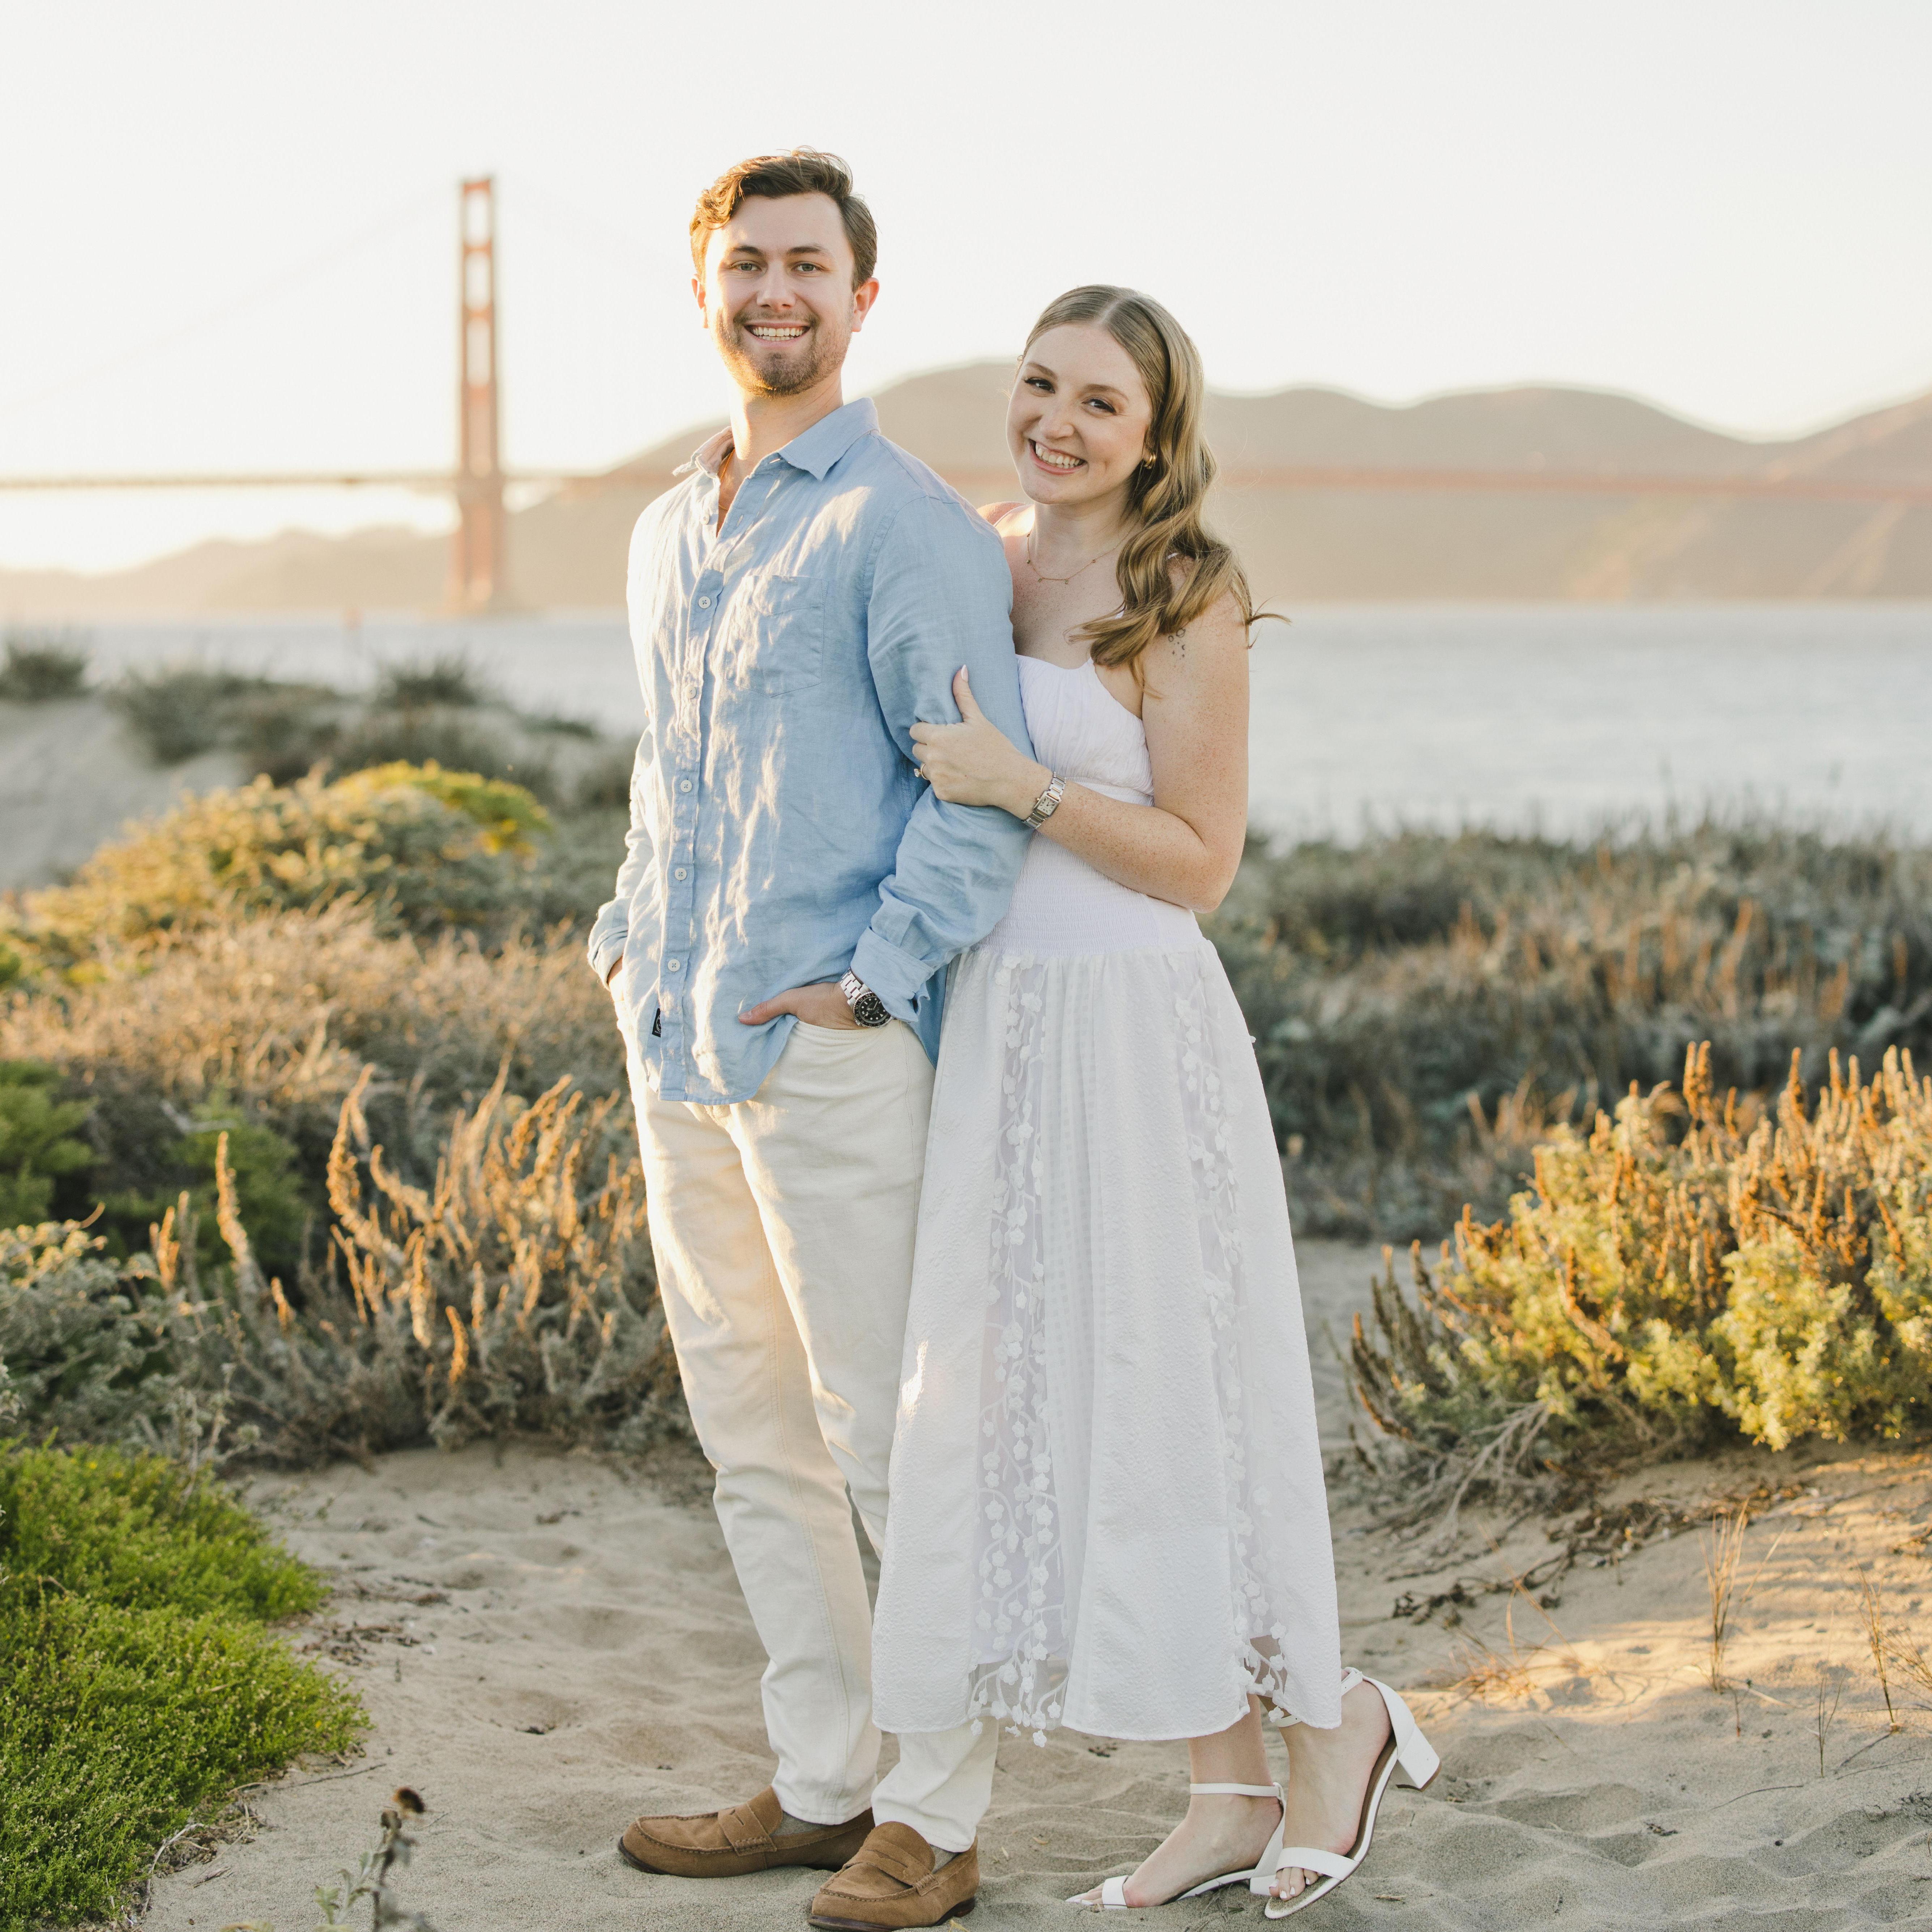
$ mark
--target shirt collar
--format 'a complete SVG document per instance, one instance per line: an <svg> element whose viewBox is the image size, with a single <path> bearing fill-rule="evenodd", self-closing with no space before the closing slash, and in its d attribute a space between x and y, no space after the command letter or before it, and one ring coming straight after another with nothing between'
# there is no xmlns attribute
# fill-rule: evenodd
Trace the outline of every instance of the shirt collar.
<svg viewBox="0 0 1932 1932"><path fill-rule="evenodd" d="M874 404L868 398L846 404L815 423L776 454L788 464L821 480L859 439L878 430L878 415ZM734 442L729 426L716 432L694 452L683 470L698 469L716 479Z"/></svg>
<svg viewBox="0 0 1932 1932"><path fill-rule="evenodd" d="M878 430L878 413L873 400L866 398L846 404L812 425L778 452L783 460L821 480L859 439Z"/></svg>

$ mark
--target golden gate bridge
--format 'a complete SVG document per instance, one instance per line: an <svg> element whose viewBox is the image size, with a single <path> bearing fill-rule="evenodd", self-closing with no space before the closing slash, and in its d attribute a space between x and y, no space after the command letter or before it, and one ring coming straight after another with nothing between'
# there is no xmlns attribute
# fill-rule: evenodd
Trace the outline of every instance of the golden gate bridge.
<svg viewBox="0 0 1932 1932"><path fill-rule="evenodd" d="M501 460L502 377L498 350L494 177L466 178L459 184L457 452L454 470L242 470L214 472L0 476L0 491L384 487L450 495L458 512L452 537L446 602L453 612L472 614L503 608L508 582L505 494L512 485L560 488L574 492L638 488L642 478L622 466L598 472L504 466ZM1223 469L1220 479L1226 486L1294 491L1486 492L1932 503L1932 484L1814 476L1779 476L1407 466L1276 466ZM1010 473L947 469L947 478L958 487L1005 486Z"/></svg>

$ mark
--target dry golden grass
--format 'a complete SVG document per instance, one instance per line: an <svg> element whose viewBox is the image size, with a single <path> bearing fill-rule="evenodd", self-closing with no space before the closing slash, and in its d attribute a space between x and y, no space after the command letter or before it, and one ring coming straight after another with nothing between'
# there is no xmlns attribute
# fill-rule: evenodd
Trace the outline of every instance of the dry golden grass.
<svg viewBox="0 0 1932 1932"><path fill-rule="evenodd" d="M1829 1735L1835 1723L1843 1692L1843 1678L1832 1669L1828 1659L1821 1660L1817 1666L1815 1730L1819 1762L1819 1774L1822 1778L1826 1774L1826 1756Z"/></svg>
<svg viewBox="0 0 1932 1932"><path fill-rule="evenodd" d="M1724 1651L1729 1638L1738 1572L1743 1552L1747 1520L1742 1512L1718 1516L1703 1538L1703 1557L1709 1598L1710 1626L1708 1676L1712 1689L1721 1693L1729 1687L1724 1671Z"/></svg>
<svg viewBox="0 0 1932 1932"><path fill-rule="evenodd" d="M1886 1624L1882 1605L1862 1565L1856 1567L1858 1616L1887 1714L1888 1733L1903 1729L1894 1706L1890 1682L1889 1660L1893 1653L1894 1640Z"/></svg>

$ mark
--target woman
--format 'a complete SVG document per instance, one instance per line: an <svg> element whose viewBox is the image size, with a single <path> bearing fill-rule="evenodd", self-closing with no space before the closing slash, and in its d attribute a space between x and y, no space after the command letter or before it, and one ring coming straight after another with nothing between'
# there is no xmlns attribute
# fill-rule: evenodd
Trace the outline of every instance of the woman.
<svg viewBox="0 0 1932 1932"><path fill-rule="evenodd" d="M1329 1528L1289 1228L1272 1129L1243 1016L1194 914L1220 903L1240 857L1246 823L1248 591L1236 560L1200 520L1214 462L1201 437L1204 382L1193 344L1160 305L1129 290L1085 286L1049 305L1030 336L1009 409L1008 440L1028 502L989 508L1014 575L1013 625L1035 762L982 718L961 674L961 724L916 727L923 773L944 800L1006 809L1039 829L1006 919L952 968L937 1082L874 1646L878 1720L890 1731L942 1730L976 1716L1035 1735L1055 1724L1120 1738L1188 1738L1192 1784L1186 1817L1136 1871L1071 1903L1138 1907L1246 1879L1282 1917L1337 1885L1361 1855L1395 1761L1422 1782L1436 1762L1399 1696L1340 1667ZM1265 1765L1263 1708L1288 1728L1286 1797Z"/></svg>

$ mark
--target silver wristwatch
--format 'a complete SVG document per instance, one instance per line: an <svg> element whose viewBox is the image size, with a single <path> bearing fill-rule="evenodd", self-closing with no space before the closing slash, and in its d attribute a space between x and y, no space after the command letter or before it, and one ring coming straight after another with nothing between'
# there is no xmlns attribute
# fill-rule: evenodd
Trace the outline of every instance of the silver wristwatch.
<svg viewBox="0 0 1932 1932"><path fill-rule="evenodd" d="M886 1024L891 1016L878 994L861 982L852 970L848 970L839 982L840 988L856 1024L862 1028L876 1028Z"/></svg>
<svg viewBox="0 0 1932 1932"><path fill-rule="evenodd" d="M1030 812L1023 822L1028 828L1037 828L1053 815L1061 802L1065 782L1059 775L1051 775L1048 784L1035 802Z"/></svg>

